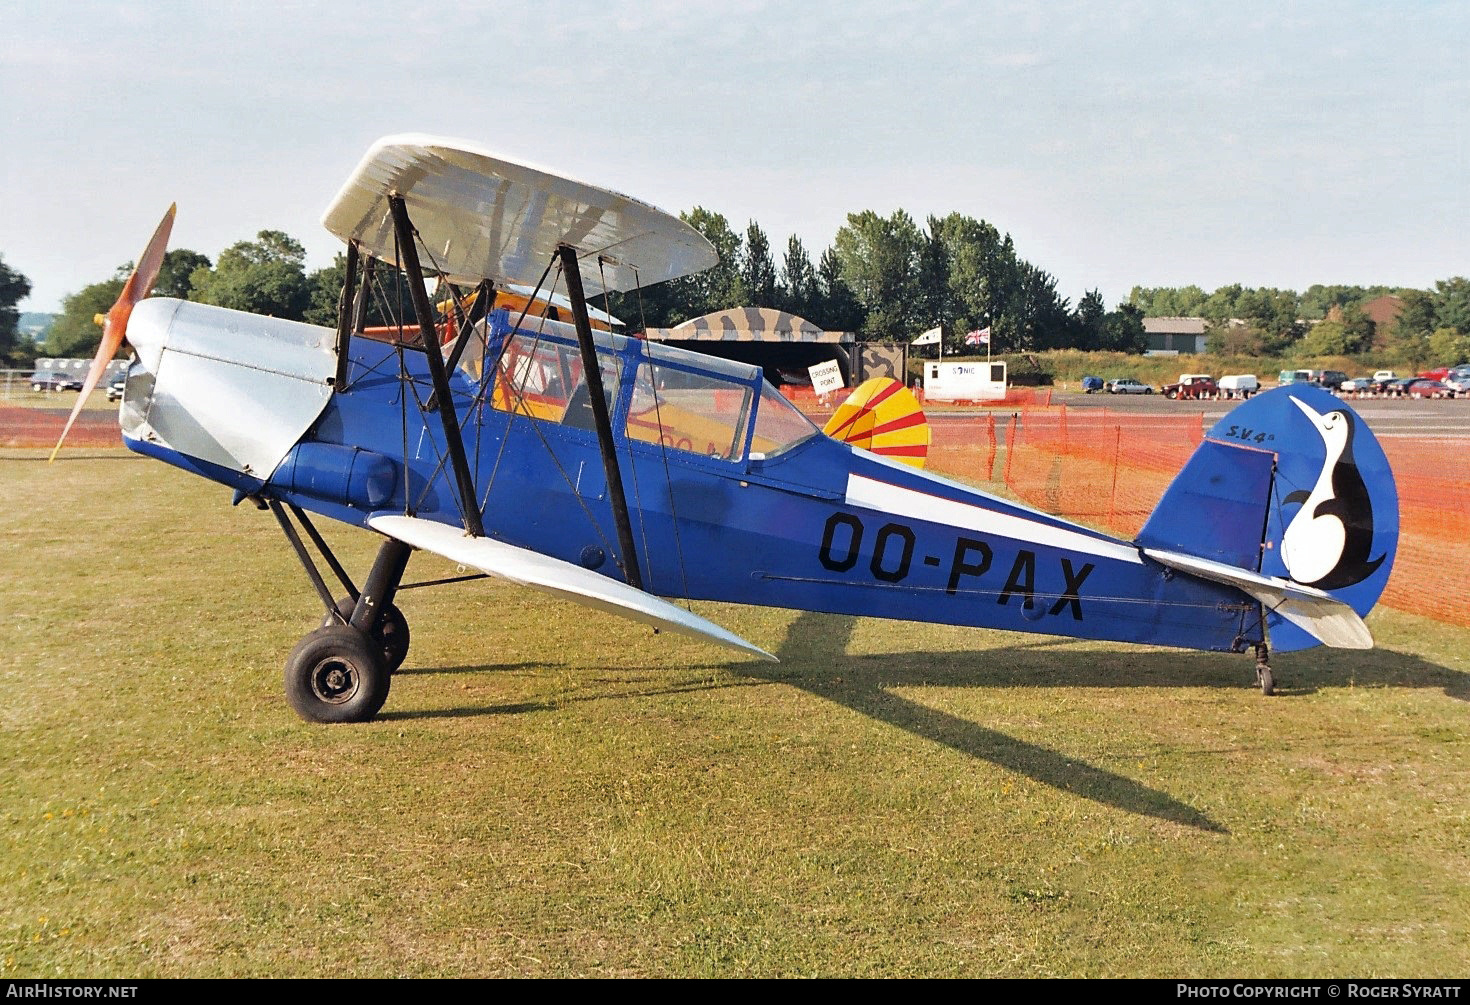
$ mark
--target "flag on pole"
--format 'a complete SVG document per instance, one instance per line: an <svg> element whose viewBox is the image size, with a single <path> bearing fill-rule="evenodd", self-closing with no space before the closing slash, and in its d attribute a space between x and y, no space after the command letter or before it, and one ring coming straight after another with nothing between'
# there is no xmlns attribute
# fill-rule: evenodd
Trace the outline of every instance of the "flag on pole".
<svg viewBox="0 0 1470 1005"><path fill-rule="evenodd" d="M934 345L939 344L941 335L941 329L937 327L924 332L911 341L911 345L917 346Z"/></svg>
<svg viewBox="0 0 1470 1005"><path fill-rule="evenodd" d="M989 345L991 336L991 328L988 326L984 328L969 332L965 337L965 341L967 345Z"/></svg>

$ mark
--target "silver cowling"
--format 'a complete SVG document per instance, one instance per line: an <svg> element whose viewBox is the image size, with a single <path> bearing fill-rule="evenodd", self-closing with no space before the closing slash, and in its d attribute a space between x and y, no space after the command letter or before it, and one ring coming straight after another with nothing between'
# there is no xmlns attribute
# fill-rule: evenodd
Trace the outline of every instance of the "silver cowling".
<svg viewBox="0 0 1470 1005"><path fill-rule="evenodd" d="M124 436L265 480L322 413L331 396L336 363L335 332L327 328L168 298L150 298L137 303L128 322L127 337L138 357L129 369L120 416Z"/></svg>

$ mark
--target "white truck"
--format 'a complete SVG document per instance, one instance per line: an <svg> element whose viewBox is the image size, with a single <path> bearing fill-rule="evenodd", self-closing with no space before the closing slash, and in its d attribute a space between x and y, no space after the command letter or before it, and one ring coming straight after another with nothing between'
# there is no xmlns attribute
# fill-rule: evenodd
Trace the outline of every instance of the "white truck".
<svg viewBox="0 0 1470 1005"><path fill-rule="evenodd" d="M1007 386L1007 365L1004 360L950 363L927 361L924 365L924 401L973 402L1004 400Z"/></svg>

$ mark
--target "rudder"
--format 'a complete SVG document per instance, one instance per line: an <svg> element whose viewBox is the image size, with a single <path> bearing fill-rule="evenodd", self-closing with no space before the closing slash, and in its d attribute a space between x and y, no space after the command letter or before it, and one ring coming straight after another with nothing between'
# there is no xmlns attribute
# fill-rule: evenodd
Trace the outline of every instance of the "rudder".
<svg viewBox="0 0 1470 1005"><path fill-rule="evenodd" d="M1364 617L1380 597L1391 572L1398 536L1398 498L1388 459L1367 425L1348 405L1326 391L1309 386L1293 385L1250 398L1216 423L1160 501L1137 539L1142 547L1192 555L1284 583L1292 596L1326 596ZM1280 652L1304 649L1329 641L1285 606L1266 605L1271 645Z"/></svg>

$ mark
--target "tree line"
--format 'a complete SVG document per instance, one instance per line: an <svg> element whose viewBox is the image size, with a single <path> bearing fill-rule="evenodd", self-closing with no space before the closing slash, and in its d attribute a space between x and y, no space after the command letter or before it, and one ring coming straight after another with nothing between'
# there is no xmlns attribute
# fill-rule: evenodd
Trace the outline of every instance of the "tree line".
<svg viewBox="0 0 1470 1005"><path fill-rule="evenodd" d="M1055 278L1018 256L1010 234L1001 234L992 224L958 213L928 218L923 228L903 209L885 217L871 211L850 214L831 245L815 260L798 236L789 236L778 266L767 233L753 220L738 234L723 215L699 206L680 216L715 245L721 262L707 272L610 298L610 310L636 328L671 327L687 319L735 306L770 307L794 313L825 329L856 332L864 340L910 341L922 332L939 327L947 350L961 350L967 333L989 327L993 346L1009 352L1069 347L1140 352L1146 347L1141 312L1129 304L1108 312L1099 291L1089 292L1074 309L1057 292Z"/></svg>
<svg viewBox="0 0 1470 1005"><path fill-rule="evenodd" d="M1385 337L1362 312L1364 302L1391 292L1404 302L1392 337L1415 358L1470 357L1470 280L1460 277L1438 281L1432 290L1313 285L1306 292L1226 286L1207 294L1201 287L1133 288L1127 301L1109 311L1099 291L1088 292L1074 307L1056 291L1056 278L1019 256L1011 237L988 222L957 213L927 219L922 227L903 209L884 217L871 211L849 214L830 246L814 259L799 237L791 235L778 259L764 230L753 220L740 233L719 213L697 206L680 215L719 251L719 264L703 273L609 297L608 308L633 331L674 325L701 315L736 306L770 307L791 312L829 330L856 332L861 339L906 341L931 328L940 327L947 352L963 351L967 332L990 328L993 348L1003 352L1069 349L1141 352L1147 347L1143 317L1198 316L1207 319L1209 351L1235 355L1349 355L1384 347ZM340 253L328 267L307 272L303 245L281 231L265 230L222 251L216 261L188 248L168 251L154 292L158 294L323 325L334 325L346 261ZM93 317L111 307L132 267L126 262L113 276L70 295L39 346L24 344L17 334L15 305L29 293L29 281L0 261L0 355L9 365L25 365L27 356L85 356L93 353L101 335Z"/></svg>
<svg viewBox="0 0 1470 1005"><path fill-rule="evenodd" d="M1141 351L1145 346L1140 311L1128 304L1109 312L1098 292L1088 293L1074 311L1056 291L1056 279L1018 256L1011 238L987 222L958 214L930 218L922 228L902 209L886 217L867 211L850 215L831 246L814 260L800 238L791 235L778 262L764 230L753 220L738 234L723 215L698 206L680 217L709 239L719 253L720 263L704 273L609 297L608 308L633 330L671 326L708 313L736 306L772 307L794 313L828 330L851 331L868 340L910 340L929 328L940 327L948 350L962 349L966 333L989 326L995 347L1008 351L1071 347ZM340 254L329 267L307 272L303 245L283 232L267 230L229 247L214 260L185 247L168 251L154 292L158 294L318 324L334 325L345 264ZM132 266L125 262L114 275L68 296L36 352L50 356L85 356L94 351L101 334L93 318L112 306ZM14 341L0 344L18 357L28 349ZM14 304L30 290L0 290Z"/></svg>
<svg viewBox="0 0 1470 1005"><path fill-rule="evenodd" d="M1128 301L1149 317L1189 316L1206 319L1208 351L1221 355L1311 357L1356 355L1384 349L1409 359L1448 364L1470 359L1470 279L1455 277L1437 281L1431 290L1382 286L1313 285L1303 293L1271 288L1247 288L1237 284L1221 287L1209 294L1197 286L1166 288L1133 287ZM1396 318L1381 330L1363 309L1371 300L1393 295L1402 302Z"/></svg>

